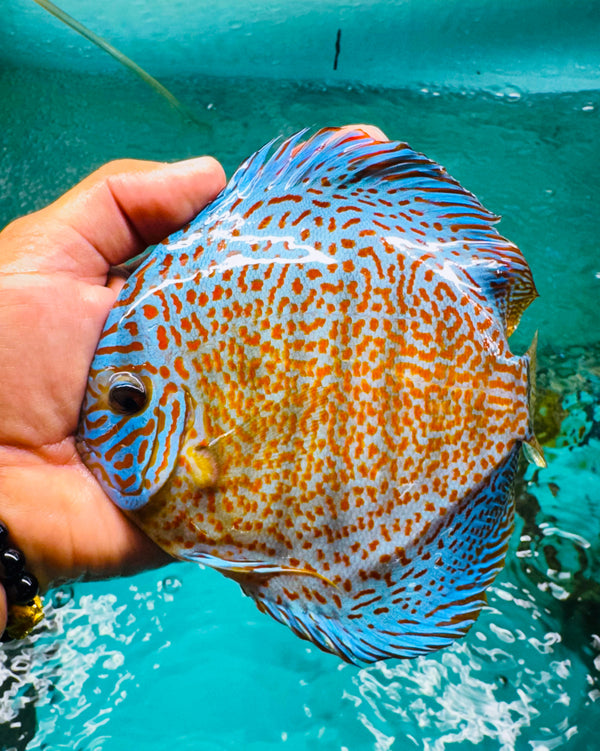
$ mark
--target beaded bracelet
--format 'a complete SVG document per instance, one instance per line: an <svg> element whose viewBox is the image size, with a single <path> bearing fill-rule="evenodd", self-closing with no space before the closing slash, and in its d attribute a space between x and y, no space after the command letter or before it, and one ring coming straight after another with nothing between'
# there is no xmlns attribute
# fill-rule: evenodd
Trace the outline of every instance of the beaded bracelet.
<svg viewBox="0 0 600 751"><path fill-rule="evenodd" d="M12 639L21 639L28 635L37 623L43 619L43 610L41 600L38 594L39 588L37 578L25 570L25 556L18 548L9 545L9 533L7 527L0 522L0 582L6 591L7 609L7 622L6 629L2 637L2 641L8 641Z"/></svg>

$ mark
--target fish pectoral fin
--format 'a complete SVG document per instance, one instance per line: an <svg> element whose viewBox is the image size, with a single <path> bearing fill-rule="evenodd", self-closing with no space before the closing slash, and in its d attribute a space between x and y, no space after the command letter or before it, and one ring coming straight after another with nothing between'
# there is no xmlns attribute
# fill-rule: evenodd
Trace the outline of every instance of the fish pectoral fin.
<svg viewBox="0 0 600 751"><path fill-rule="evenodd" d="M201 444L187 447L183 450L182 454L187 469L197 488L202 489L217 486L220 475L218 461L214 452L207 446Z"/></svg>

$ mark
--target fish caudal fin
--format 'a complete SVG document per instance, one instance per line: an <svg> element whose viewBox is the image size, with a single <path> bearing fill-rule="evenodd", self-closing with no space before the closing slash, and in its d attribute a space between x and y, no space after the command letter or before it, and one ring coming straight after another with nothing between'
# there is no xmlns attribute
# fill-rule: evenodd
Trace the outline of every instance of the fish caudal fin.
<svg viewBox="0 0 600 751"><path fill-rule="evenodd" d="M525 356L528 363L528 402L530 419L529 436L523 443L524 454L529 463L531 463L541 468L545 468L547 465L542 448L534 433L533 425L535 409L536 391L537 346L538 337L536 332Z"/></svg>

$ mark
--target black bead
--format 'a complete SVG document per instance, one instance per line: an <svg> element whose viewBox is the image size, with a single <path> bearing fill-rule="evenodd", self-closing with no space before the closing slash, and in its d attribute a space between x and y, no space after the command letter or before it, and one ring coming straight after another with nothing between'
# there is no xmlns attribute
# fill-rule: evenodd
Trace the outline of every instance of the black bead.
<svg viewBox="0 0 600 751"><path fill-rule="evenodd" d="M0 550L4 550L8 545L8 541L9 535L7 527L2 523L0 521Z"/></svg>
<svg viewBox="0 0 600 751"><path fill-rule="evenodd" d="M21 573L25 564L25 556L20 550L13 548L7 548L0 553L0 563L2 563L6 577L11 578Z"/></svg>
<svg viewBox="0 0 600 751"><path fill-rule="evenodd" d="M39 591L39 587L37 579L31 574L27 572L23 572L20 576L6 583L6 592L8 602L20 605L25 605L32 601Z"/></svg>

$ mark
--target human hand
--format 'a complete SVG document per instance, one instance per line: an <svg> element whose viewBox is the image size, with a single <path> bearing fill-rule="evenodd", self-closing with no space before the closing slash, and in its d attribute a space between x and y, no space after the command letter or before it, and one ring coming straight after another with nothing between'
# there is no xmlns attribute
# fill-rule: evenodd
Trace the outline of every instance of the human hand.
<svg viewBox="0 0 600 751"><path fill-rule="evenodd" d="M99 577L129 573L166 562L167 557L113 505L83 464L76 451L74 438L89 367L105 320L123 281L110 275L110 269L164 238L194 217L225 186L223 168L208 157L171 164L127 160L112 162L93 173L50 206L13 222L0 233L0 519L9 529L12 542L25 553L28 568L43 586L56 579L85 575ZM0 634L4 630L6 605L3 590L0 586Z"/></svg>

